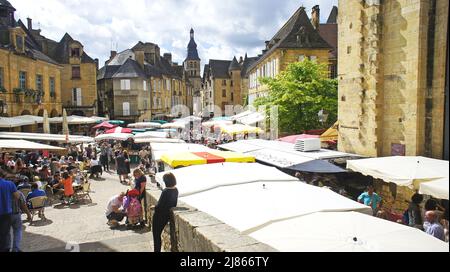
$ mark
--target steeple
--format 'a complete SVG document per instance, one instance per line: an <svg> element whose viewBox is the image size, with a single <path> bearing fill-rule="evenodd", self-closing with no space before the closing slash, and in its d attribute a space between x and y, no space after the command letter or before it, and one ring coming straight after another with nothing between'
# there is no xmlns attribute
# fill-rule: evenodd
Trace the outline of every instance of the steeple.
<svg viewBox="0 0 450 272"><path fill-rule="evenodd" d="M195 60L199 61L200 59L198 55L197 46L197 45L194 38L194 31L191 27L190 34L190 41L188 45L188 52L186 60Z"/></svg>

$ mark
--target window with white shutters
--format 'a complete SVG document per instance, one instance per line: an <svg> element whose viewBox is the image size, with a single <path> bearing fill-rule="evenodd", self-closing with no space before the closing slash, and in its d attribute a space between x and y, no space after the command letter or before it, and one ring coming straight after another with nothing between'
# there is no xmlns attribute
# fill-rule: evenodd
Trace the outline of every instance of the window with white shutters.
<svg viewBox="0 0 450 272"><path fill-rule="evenodd" d="M146 91L147 91L147 83L144 79L143 84L143 90Z"/></svg>
<svg viewBox="0 0 450 272"><path fill-rule="evenodd" d="M130 103L128 102L123 102L123 116L130 116Z"/></svg>
<svg viewBox="0 0 450 272"><path fill-rule="evenodd" d="M123 80L119 81L121 82L121 90L130 90L131 88L131 80Z"/></svg>
<svg viewBox="0 0 450 272"><path fill-rule="evenodd" d="M74 107L75 106L82 106L82 92L81 88L73 88L72 95L72 99Z"/></svg>

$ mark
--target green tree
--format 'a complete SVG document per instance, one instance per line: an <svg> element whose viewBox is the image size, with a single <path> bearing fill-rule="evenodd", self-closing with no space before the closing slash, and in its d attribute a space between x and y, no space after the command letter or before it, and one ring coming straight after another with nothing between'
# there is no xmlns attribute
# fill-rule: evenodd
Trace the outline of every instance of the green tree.
<svg viewBox="0 0 450 272"><path fill-rule="evenodd" d="M307 130L320 128L324 128L333 123L337 120L338 99L337 84L337 80L329 79L328 74L327 66L314 61L304 60L305 61L290 64L285 71L281 73L275 78L259 78L260 82L268 86L269 90L268 96L256 99L254 106L267 106L267 111L272 106L278 106L279 118L279 127L282 133L293 133L297 134ZM323 109L329 114L327 122L323 124L319 123L318 112Z"/></svg>

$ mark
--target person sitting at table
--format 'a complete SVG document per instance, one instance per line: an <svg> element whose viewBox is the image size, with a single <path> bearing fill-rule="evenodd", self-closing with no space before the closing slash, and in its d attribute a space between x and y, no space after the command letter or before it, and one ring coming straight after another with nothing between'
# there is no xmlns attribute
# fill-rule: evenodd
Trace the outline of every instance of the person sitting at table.
<svg viewBox="0 0 450 272"><path fill-rule="evenodd" d="M91 163L88 158L89 157L83 157L83 161L81 162L79 167L81 171L88 171L90 169Z"/></svg>
<svg viewBox="0 0 450 272"><path fill-rule="evenodd" d="M73 180L71 176L69 174L67 171L62 174L62 178L60 182L64 189L64 197L69 198L69 203L71 198L72 200L74 193L73 184Z"/></svg>
<svg viewBox="0 0 450 272"><path fill-rule="evenodd" d="M59 163L63 165L67 164L67 162L65 156L61 156L60 161L59 159Z"/></svg>
<svg viewBox="0 0 450 272"><path fill-rule="evenodd" d="M41 197L45 197L46 195L45 191L44 191L40 189L37 183L33 183L31 186L32 191L27 195L26 199L28 208L30 209L34 209L33 208L31 200L34 198ZM39 215L40 217L42 216L40 215Z"/></svg>
<svg viewBox="0 0 450 272"><path fill-rule="evenodd" d="M50 165L51 174L54 175L58 172L60 172L60 168L61 168L60 164L57 158L55 157L54 156L51 160Z"/></svg>
<svg viewBox="0 0 450 272"><path fill-rule="evenodd" d="M20 176L19 179L20 179L19 183L17 187L17 190L27 189L31 189L31 184L29 182L29 178L26 176Z"/></svg>
<svg viewBox="0 0 450 272"><path fill-rule="evenodd" d="M41 181L45 182L49 182L51 179L51 173L50 173L48 165L44 165L40 171L39 170L39 175L38 175Z"/></svg>
<svg viewBox="0 0 450 272"><path fill-rule="evenodd" d="M16 164L13 157L9 157L7 162L6 165L9 169L14 170Z"/></svg>

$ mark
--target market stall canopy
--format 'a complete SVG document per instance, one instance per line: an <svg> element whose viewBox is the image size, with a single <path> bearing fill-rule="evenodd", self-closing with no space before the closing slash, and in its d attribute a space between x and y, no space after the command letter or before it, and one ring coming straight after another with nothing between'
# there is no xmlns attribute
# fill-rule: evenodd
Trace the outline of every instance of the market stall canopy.
<svg viewBox="0 0 450 272"><path fill-rule="evenodd" d="M249 234L275 222L299 217L318 212L327 212L356 211L372 215L372 211L370 207L364 205L349 199L328 189L317 187L299 182L268 182L260 182L229 186L225 186L183 197L179 199L187 204L207 213L241 232L245 234ZM332 228L332 222L328 222L328 228Z"/></svg>
<svg viewBox="0 0 450 272"><path fill-rule="evenodd" d="M106 131L105 133L108 134L132 134L132 129L119 127L117 127Z"/></svg>
<svg viewBox="0 0 450 272"><path fill-rule="evenodd" d="M211 151L213 150L203 145L196 144L180 143L164 143L152 142L151 145L152 150L153 154L153 159L156 161L161 161L161 157L166 154L170 153L191 152L206 152ZM135 142L138 142L139 139L135 139Z"/></svg>
<svg viewBox="0 0 450 272"><path fill-rule="evenodd" d="M231 117L230 118L231 121L235 121L239 120L239 119L249 115L253 113L254 113L254 111L248 110L246 111L245 111Z"/></svg>
<svg viewBox="0 0 450 272"><path fill-rule="evenodd" d="M136 134L134 138L136 139L147 138L167 138L167 133L165 132L150 131L148 132L141 133L137 135Z"/></svg>
<svg viewBox="0 0 450 272"><path fill-rule="evenodd" d="M339 167L329 162L322 160L314 160L288 167L287 168L287 169L295 171L303 172L318 173L326 173L330 174L343 173L347 172L346 170Z"/></svg>
<svg viewBox="0 0 450 272"><path fill-rule="evenodd" d="M429 195L439 199L444 199L449 200L449 177L435 180L428 182L421 183L419 192L420 194Z"/></svg>
<svg viewBox="0 0 450 272"><path fill-rule="evenodd" d="M188 123L182 122L175 122L171 123L167 123L161 126L161 128L165 129L168 128L183 129L187 127Z"/></svg>
<svg viewBox="0 0 450 272"><path fill-rule="evenodd" d="M67 119L69 125L79 125L94 124L100 121L105 120L106 120L106 118L100 117L88 117L72 115L73 116L68 116ZM49 122L52 123L63 123L63 117L56 117L52 118L49 118Z"/></svg>
<svg viewBox="0 0 450 272"><path fill-rule="evenodd" d="M67 149L63 148L32 142L24 140L0 140L0 150L4 151L5 150L48 150L63 151Z"/></svg>
<svg viewBox="0 0 450 272"><path fill-rule="evenodd" d="M252 238L264 243L281 252L449 252L449 245L429 235L418 229L367 215L357 212L319 212L300 217L273 223L251 234Z"/></svg>
<svg viewBox="0 0 450 272"><path fill-rule="evenodd" d="M106 122L102 122L102 123L97 125L92 128L94 129L112 129L116 127L117 127L117 125L109 124L111 123L104 121Z"/></svg>
<svg viewBox="0 0 450 272"><path fill-rule="evenodd" d="M180 196L186 196L214 189L223 186L237 185L242 184L258 182L298 182L298 179L284 173L273 167L266 166L256 163L251 163L243 165L238 163L224 163L220 164L214 164L198 165L187 168L183 168L169 171L174 174L177 180L177 186ZM163 176L168 172L156 174L156 181L164 188Z"/></svg>
<svg viewBox="0 0 450 272"><path fill-rule="evenodd" d="M30 133L3 132L0 132L0 139L19 139L35 141L42 141L57 142L64 143L67 141L66 136L67 135L53 134ZM90 143L94 142L94 139L90 137L84 136L72 135L68 135L68 143Z"/></svg>
<svg viewBox="0 0 450 272"><path fill-rule="evenodd" d="M235 124L233 125L229 125L221 126L221 130L223 134L224 133L231 135L242 134L252 134L261 133L265 132L261 129L257 127L255 127L239 124Z"/></svg>
<svg viewBox="0 0 450 272"><path fill-rule="evenodd" d="M150 137L152 138L139 138L135 139L135 143L139 143L137 144L144 143L151 143L149 144L158 143L171 143L180 144L185 143L185 141L180 139L162 138L154 138Z"/></svg>
<svg viewBox="0 0 450 272"><path fill-rule="evenodd" d="M202 125L204 127L216 127L231 125L234 123L232 121L222 120L212 120L214 121L203 122Z"/></svg>
<svg viewBox="0 0 450 272"><path fill-rule="evenodd" d="M162 125L160 123L150 122L140 122L142 123L137 123L129 124L128 127L131 128L161 128Z"/></svg>
<svg viewBox="0 0 450 272"><path fill-rule="evenodd" d="M246 153L248 149L253 151L257 150L268 149L289 153L307 158L320 160L327 159L332 159L352 157L362 157L357 155L330 150L322 149L318 151L304 152L296 151L293 144L279 141L275 141L259 139L253 139L251 140L243 140L232 143L227 144L219 145L219 148L232 151Z"/></svg>
<svg viewBox="0 0 450 272"><path fill-rule="evenodd" d="M314 159L295 154L276 150L274 149L270 149L264 148L266 149L262 149L253 151L245 153L246 154L254 156L257 160L257 161L277 167L282 168L286 168L291 167L295 165L306 163L314 160Z"/></svg>
<svg viewBox="0 0 450 272"><path fill-rule="evenodd" d="M95 136L95 141L112 140L125 141L129 139L133 138L133 134L117 133L113 133L111 134L103 134L96 137Z"/></svg>
<svg viewBox="0 0 450 272"><path fill-rule="evenodd" d="M110 124L117 125L121 125L125 124L125 122L120 120L108 120L110 121L106 121L109 122Z"/></svg>
<svg viewBox="0 0 450 272"><path fill-rule="evenodd" d="M319 136L318 135L314 135L302 134L300 135L293 135L285 137L278 139L278 141L284 142L292 144L294 144L298 141L296 140L302 139L319 138Z"/></svg>
<svg viewBox="0 0 450 272"><path fill-rule="evenodd" d="M161 156L161 161L165 162L168 165L173 168L182 167L186 167L194 165L208 164L229 162L250 163L256 162L253 156L233 152L215 151L209 151L207 152L190 152L168 153Z"/></svg>
<svg viewBox="0 0 450 272"><path fill-rule="evenodd" d="M255 112L251 114L250 114L236 120L236 121L241 123L245 125L254 125L261 122L265 121L266 118L264 114L259 112Z"/></svg>
<svg viewBox="0 0 450 272"><path fill-rule="evenodd" d="M388 157L354 160L347 161L347 168L367 176L371 176L375 178L394 183L400 186L408 186L414 189L419 189L420 183L449 177L449 161L440 160L422 157L407 157L395 156L393 157Z"/></svg>

